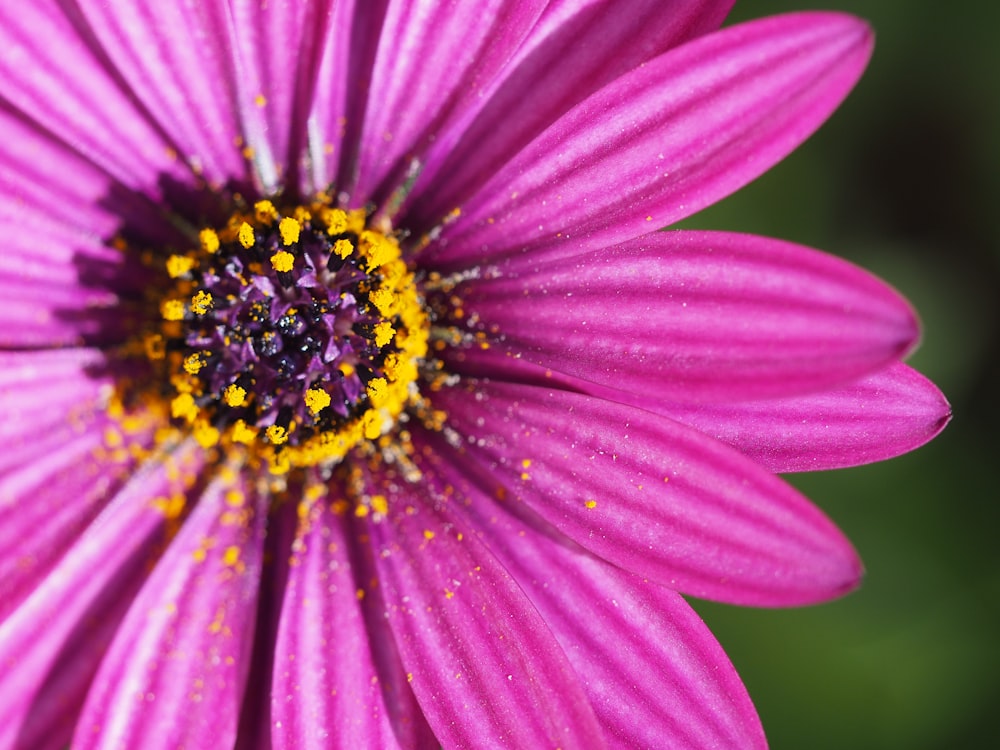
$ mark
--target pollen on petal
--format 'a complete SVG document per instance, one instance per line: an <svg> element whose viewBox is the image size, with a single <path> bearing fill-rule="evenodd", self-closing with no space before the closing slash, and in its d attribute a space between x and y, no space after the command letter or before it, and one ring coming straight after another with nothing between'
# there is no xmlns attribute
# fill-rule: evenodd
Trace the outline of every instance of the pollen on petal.
<svg viewBox="0 0 1000 750"><path fill-rule="evenodd" d="M372 510L381 515L386 515L388 511L388 505L387 498L383 495L373 495L370 501Z"/></svg>

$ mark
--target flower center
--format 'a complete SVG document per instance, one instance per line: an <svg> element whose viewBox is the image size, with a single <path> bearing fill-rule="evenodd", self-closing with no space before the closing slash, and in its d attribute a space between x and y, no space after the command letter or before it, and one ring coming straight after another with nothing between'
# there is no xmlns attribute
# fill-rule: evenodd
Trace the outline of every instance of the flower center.
<svg viewBox="0 0 1000 750"><path fill-rule="evenodd" d="M235 212L223 228L201 230L199 248L167 258L166 267L173 284L160 302L161 329L145 338L148 357L166 362L171 417L189 428L203 447L244 445L267 461L274 472L339 461L352 447L386 433L417 392L418 366L427 353L428 319L412 275L402 259L394 236L365 226L365 212L336 209L324 195L310 205L279 209L269 200L258 201L251 210Z"/></svg>

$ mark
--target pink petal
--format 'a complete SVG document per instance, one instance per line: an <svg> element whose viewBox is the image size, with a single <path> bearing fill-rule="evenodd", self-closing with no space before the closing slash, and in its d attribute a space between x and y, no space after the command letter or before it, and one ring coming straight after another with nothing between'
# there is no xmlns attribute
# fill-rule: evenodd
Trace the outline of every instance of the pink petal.
<svg viewBox="0 0 1000 750"><path fill-rule="evenodd" d="M40 0L31 3L5 4L0 9L0 78L3 82L4 109L10 107L1 121L6 140L8 123L20 111L26 123L36 122L39 132L47 132L53 140L60 139L70 151L78 151L86 160L129 189L157 195L157 181L165 174L182 180L191 175L177 163L170 139L148 118L149 111L160 112L162 101L147 97L148 109L120 85L119 73L108 66L107 52L115 53L128 41L120 37L103 49L95 43L77 13L64 10L67 4L56 0ZM194 45L185 44L178 47L189 57ZM183 113L189 123L193 109ZM59 168L59 161L45 166ZM98 4L84 3L94 9Z"/></svg>
<svg viewBox="0 0 1000 750"><path fill-rule="evenodd" d="M600 729L570 664L536 610L483 543L458 524L444 506L434 509L434 497L409 498L405 489L388 477L371 488L389 495L390 517L369 524L379 585L386 604L386 614L417 699L443 747L527 747L598 748L603 746Z"/></svg>
<svg viewBox="0 0 1000 750"><path fill-rule="evenodd" d="M680 421L738 449L773 472L818 471L859 465L888 459L916 449L936 436L951 418L950 406L941 392L926 378L903 364L896 364L860 380L830 391L796 397L748 402L708 404L637 404Z"/></svg>
<svg viewBox="0 0 1000 750"><path fill-rule="evenodd" d="M47 347L114 344L123 342L135 328L135 318L123 314L118 307L118 297L108 291L89 289L73 285L64 286L39 280L27 280L17 281L3 278L4 274L0 273L0 298L5 302L0 309L0 347Z"/></svg>
<svg viewBox="0 0 1000 750"><path fill-rule="evenodd" d="M122 228L123 217L127 217L137 236L147 238L174 238L177 234L167 224L155 202L161 195L156 184L148 185L136 178L127 186L77 151L78 145L58 140L40 126L0 102L0 131L5 135L0 141L0 219L6 225L12 269L26 263L42 264L57 277L70 271L79 276L78 262L83 259L104 264L122 264L121 254L105 247L105 241Z"/></svg>
<svg viewBox="0 0 1000 750"><path fill-rule="evenodd" d="M184 0L180 2L137 4L128 0L112 0L100 3L79 3L75 14L73 35L92 39L95 47L153 127L169 135L173 152L214 185L245 178L248 172L241 150L241 137L249 135L247 126L257 124L243 119L254 117L253 93L238 90L236 81L243 81L233 40L234 32L228 4L222 0ZM259 150L267 147L260 139L248 145ZM100 99L94 99L86 108L93 110ZM84 72L93 74L92 64ZM63 122L75 122L71 115ZM45 46L54 46L47 37ZM101 102L100 111L108 111Z"/></svg>
<svg viewBox="0 0 1000 750"><path fill-rule="evenodd" d="M805 13L775 17L731 27L681 46L619 78L571 110L499 170L472 199L461 205L462 217L448 226L422 257L427 263L474 264L507 252L559 245L568 253L609 245L675 222L737 190L788 154L828 117L858 79L871 52L872 36L866 24L850 16L827 13Z"/></svg>
<svg viewBox="0 0 1000 750"><path fill-rule="evenodd" d="M162 548L165 513L149 501L158 496L168 497L180 490L172 477L178 466L194 472L190 454L171 457L170 463L155 461L145 464L24 603L0 624L0 715L0 746L36 750L66 747L90 681L124 613Z"/></svg>
<svg viewBox="0 0 1000 750"><path fill-rule="evenodd" d="M303 192L307 194L326 189L337 180L340 163L348 160L343 141L348 125L354 133L360 126L365 99L365 86L370 81L371 67L387 2L358 2L354 0L339 0L332 4L319 60L311 108L304 122L307 132L307 161L301 181Z"/></svg>
<svg viewBox="0 0 1000 750"><path fill-rule="evenodd" d="M273 167L266 175L265 192L273 192L280 187L280 181L290 180L294 185L294 171L300 167L299 158L306 145L306 118L312 102L324 40L330 32L331 6L342 4L324 0L309 2L274 2L262 3L257 0L239 0L233 3L235 33L234 42L241 61L241 86L252 99L256 111L248 112L260 129L259 139L265 140L264 147L271 156Z"/></svg>
<svg viewBox="0 0 1000 750"><path fill-rule="evenodd" d="M736 672L711 633L679 594L631 575L567 545L553 542L528 522L523 522L507 512L509 506L485 496L464 478L462 465L450 460L449 449L434 450L440 439L420 432L415 439L423 481L436 484L458 500L448 506L471 527L477 527L490 548L528 596L571 660L612 747L752 748L766 746L758 717Z"/></svg>
<svg viewBox="0 0 1000 750"><path fill-rule="evenodd" d="M488 95L466 105L466 117L451 127L442 128L430 146L409 200L411 206L400 224L416 231L427 231L456 206L462 205L487 179L548 126L589 95L631 69L685 41L718 28L732 5L732 0L675 0L665 12L661 0L578 0L551 3Z"/></svg>
<svg viewBox="0 0 1000 750"><path fill-rule="evenodd" d="M19 461L0 470L0 620L8 615L41 582L134 470L135 458L129 451L122 449L112 450L105 447L110 435L120 436L120 432L107 419L96 417L73 429L56 428L37 434L29 452L17 451ZM149 443L149 435L138 435L128 438L142 446ZM14 440L27 441L29 436L17 436Z"/></svg>
<svg viewBox="0 0 1000 750"><path fill-rule="evenodd" d="M330 499L320 497L303 523L293 549L274 657L275 671L272 695L273 743L278 748L312 748L318 744L330 748L394 748L411 746L413 728L400 725L398 713L415 700L404 680L400 687L409 695L387 694L393 683L388 675L383 679L373 650L392 638L384 624L366 622L366 614L360 594L368 585L350 559L353 541L342 517L335 517L328 507Z"/></svg>
<svg viewBox="0 0 1000 750"><path fill-rule="evenodd" d="M857 585L862 568L851 545L826 516L793 489L738 452L687 427L632 407L565 391L465 379L465 386L440 390L433 402L447 414L447 426L464 438L455 457L515 505L524 504L577 543L617 566L686 594L734 603L758 606L793 606L833 599Z"/></svg>
<svg viewBox="0 0 1000 750"><path fill-rule="evenodd" d="M657 232L625 245L559 258L543 250L485 268L462 296L465 317L475 319L510 351L544 366L586 380L656 400L722 399L732 400L809 392L848 381L895 361L917 342L918 326L910 306L895 290L866 272L837 258L789 243L748 235L702 232Z"/></svg>
<svg viewBox="0 0 1000 750"><path fill-rule="evenodd" d="M350 171L342 175L341 188L347 190L354 205L362 205L372 199L385 179L394 178L381 192L381 198L404 181L410 160L417 159L439 132L485 94L497 73L506 65L546 5L542 0L482 0L476 3L424 1L413 2L389 2L373 66L356 162L348 165Z"/></svg>
<svg viewBox="0 0 1000 750"><path fill-rule="evenodd" d="M218 479L209 486L130 607L91 686L73 741L73 748L120 746L149 748L226 747L234 743L254 636L267 500L247 496L248 487Z"/></svg>

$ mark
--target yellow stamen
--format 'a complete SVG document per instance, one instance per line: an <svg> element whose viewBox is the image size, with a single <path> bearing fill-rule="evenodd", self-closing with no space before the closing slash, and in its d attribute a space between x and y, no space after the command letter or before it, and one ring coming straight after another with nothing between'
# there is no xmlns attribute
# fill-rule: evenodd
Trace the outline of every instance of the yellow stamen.
<svg viewBox="0 0 1000 750"><path fill-rule="evenodd" d="M279 272L289 272L293 269L295 257L287 251L281 250L272 255L270 259L271 264L274 269Z"/></svg>
<svg viewBox="0 0 1000 750"><path fill-rule="evenodd" d="M188 374L195 375L202 370L207 363L207 360L204 352L197 352L190 355L184 360L183 367Z"/></svg>
<svg viewBox="0 0 1000 750"><path fill-rule="evenodd" d="M336 241L333 247L333 252L342 259L345 259L354 252L354 246L349 240L341 239Z"/></svg>
<svg viewBox="0 0 1000 750"><path fill-rule="evenodd" d="M298 242L301 230L301 224L294 218L287 217L282 219L279 224L279 231L284 245L288 246Z"/></svg>
<svg viewBox="0 0 1000 750"><path fill-rule="evenodd" d="M243 247L247 249L252 248L255 242L255 237L253 227L248 223L244 221L240 226L238 232L238 240Z"/></svg>
<svg viewBox="0 0 1000 750"><path fill-rule="evenodd" d="M231 384L225 388L223 395L223 399L228 406L235 408L243 405L246 401L247 391L243 388L235 384Z"/></svg>
<svg viewBox="0 0 1000 750"><path fill-rule="evenodd" d="M195 265L195 259L185 256L171 255L166 262L166 266L168 274L171 278L177 278L187 275Z"/></svg>
<svg viewBox="0 0 1000 750"><path fill-rule="evenodd" d="M200 420L195 424L193 431L193 435L195 439L203 448L208 449L218 444L220 436L219 430L206 421Z"/></svg>
<svg viewBox="0 0 1000 750"><path fill-rule="evenodd" d="M266 429L265 433L268 440L275 445L280 445L288 441L287 429L278 425L271 425Z"/></svg>
<svg viewBox="0 0 1000 750"><path fill-rule="evenodd" d="M198 408L193 397L190 393L181 393L171 401L171 413L174 418L179 419L184 419L189 422L193 422L198 413Z"/></svg>
<svg viewBox="0 0 1000 750"><path fill-rule="evenodd" d="M391 323L387 321L382 321L375 326L375 342L378 347L383 347L391 341L395 331Z"/></svg>
<svg viewBox="0 0 1000 750"><path fill-rule="evenodd" d="M211 293L201 290L194 295L191 301L191 310L197 315L201 316L206 314L212 308L213 298Z"/></svg>
<svg viewBox="0 0 1000 750"><path fill-rule="evenodd" d="M271 201L267 200L260 200L254 204L254 211L257 221L263 224L271 225L278 216L278 213Z"/></svg>
<svg viewBox="0 0 1000 750"><path fill-rule="evenodd" d="M384 288L380 288L373 291L369 296L370 301L382 316L388 317L396 297L389 289Z"/></svg>
<svg viewBox="0 0 1000 750"><path fill-rule="evenodd" d="M256 438L257 432L252 428L248 426L244 420L240 419L235 422L232 428L231 439L235 442L248 445L253 443Z"/></svg>
<svg viewBox="0 0 1000 750"><path fill-rule="evenodd" d="M321 219L327 226L327 230L330 235L338 235L348 230L348 216L342 209L328 209L321 212Z"/></svg>
<svg viewBox="0 0 1000 750"><path fill-rule="evenodd" d="M162 302L160 308L162 317L167 321L180 321L184 319L185 306L183 301L175 299L167 299Z"/></svg>
<svg viewBox="0 0 1000 750"><path fill-rule="evenodd" d="M202 248L206 253L211 254L217 253L220 247L220 242L218 234L212 229L207 228L200 231L199 236L200 243Z"/></svg>
<svg viewBox="0 0 1000 750"><path fill-rule="evenodd" d="M389 395L388 384L385 378L374 378L367 384L366 389L368 395L371 402L374 407L378 408L385 405Z"/></svg>
<svg viewBox="0 0 1000 750"><path fill-rule="evenodd" d="M320 388L311 388L305 392L304 399L307 407L313 415L317 415L331 403L331 396L325 391Z"/></svg>

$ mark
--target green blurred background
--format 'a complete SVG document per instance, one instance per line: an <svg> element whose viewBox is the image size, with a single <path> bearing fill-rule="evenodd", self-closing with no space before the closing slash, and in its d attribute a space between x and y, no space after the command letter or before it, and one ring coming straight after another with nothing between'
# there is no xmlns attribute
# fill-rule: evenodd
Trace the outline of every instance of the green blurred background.
<svg viewBox="0 0 1000 750"><path fill-rule="evenodd" d="M861 84L834 117L794 155L738 195L684 223L688 226L747 231L790 239L847 257L889 280L916 305L924 324L924 342L910 363L932 378L948 396L954 408L954 421L936 441L914 453L883 464L790 478L837 521L857 545L869 571L861 590L833 604L799 610L751 610L694 602L739 669L759 710L773 749L869 748L910 750L1000 747L997 701L1000 696L1000 497L993 474L1000 462L1000 180L1000 3L965 0L950 4L931 0L741 0L730 21L810 8L845 10L869 19L877 34L875 56Z"/></svg>

